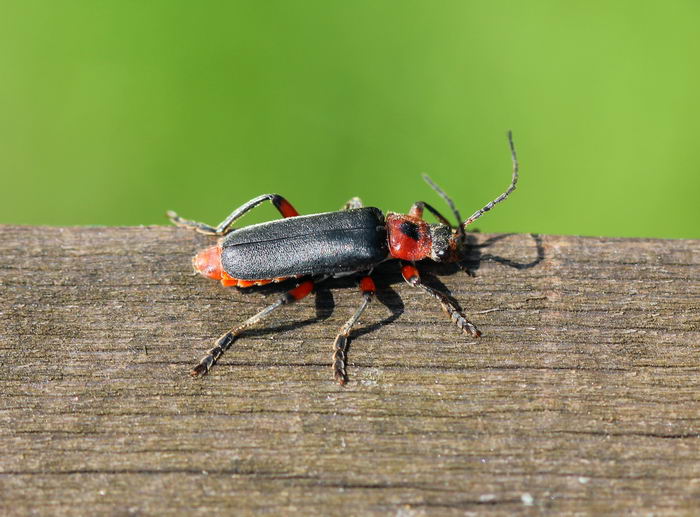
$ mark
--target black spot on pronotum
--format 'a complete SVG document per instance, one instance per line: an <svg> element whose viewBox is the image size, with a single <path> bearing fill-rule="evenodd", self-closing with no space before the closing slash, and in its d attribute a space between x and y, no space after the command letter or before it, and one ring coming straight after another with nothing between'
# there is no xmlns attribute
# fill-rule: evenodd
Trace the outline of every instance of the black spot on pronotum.
<svg viewBox="0 0 700 517"><path fill-rule="evenodd" d="M400 224L399 229L403 234L412 239L416 241L420 240L420 235L418 225L410 221L402 221Z"/></svg>

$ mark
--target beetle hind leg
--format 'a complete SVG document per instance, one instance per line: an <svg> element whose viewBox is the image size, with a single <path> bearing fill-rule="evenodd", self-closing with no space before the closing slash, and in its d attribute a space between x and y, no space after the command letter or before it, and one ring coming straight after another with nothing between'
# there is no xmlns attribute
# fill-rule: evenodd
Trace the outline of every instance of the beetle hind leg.
<svg viewBox="0 0 700 517"><path fill-rule="evenodd" d="M456 326L463 332L469 334L473 337L477 338L481 336L481 333L474 324L469 321L450 298L444 293L440 291L423 284L418 271L416 267L410 264L404 264L402 267L402 276L409 285L420 288L439 301L443 309L448 315Z"/></svg>
<svg viewBox="0 0 700 517"><path fill-rule="evenodd" d="M349 335L353 326L355 325L371 301L376 289L374 282L369 276L365 276L360 281L360 290L363 295L363 300L361 304L355 312L350 318L341 328L334 342L333 366L335 379L340 385L344 385L347 381L346 363L347 357L347 350Z"/></svg>
<svg viewBox="0 0 700 517"><path fill-rule="evenodd" d="M228 350L233 343L241 333L253 325L257 323L280 306L295 302L305 297L312 291L314 284L313 280L306 280L293 289L289 291L276 301L242 323L228 331L216 340L214 347L209 350L207 354L190 372L192 376L201 376L206 374L213 366L225 351Z"/></svg>
<svg viewBox="0 0 700 517"><path fill-rule="evenodd" d="M173 211L168 211L167 215L173 224L177 226L193 229L204 234L214 236L224 236L232 231L231 227L235 221L239 219L249 211L266 201L270 201L280 213L283 218L298 216L299 214L295 208L283 197L278 194L264 194L249 201L235 210L225 219L220 224L215 227L203 223L185 219L179 216Z"/></svg>

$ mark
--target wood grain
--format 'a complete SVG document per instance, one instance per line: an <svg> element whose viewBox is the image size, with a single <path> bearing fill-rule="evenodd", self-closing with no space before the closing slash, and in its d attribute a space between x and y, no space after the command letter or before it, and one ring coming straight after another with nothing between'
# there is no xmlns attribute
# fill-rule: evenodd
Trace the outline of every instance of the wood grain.
<svg viewBox="0 0 700 517"><path fill-rule="evenodd" d="M4 515L154 515L199 514L344 515L587 514L652 513L657 516L700 513L700 241L474 234L473 279L452 266L426 265L421 269L430 285L446 288L485 335L477 341L457 333L433 299L405 284L391 262L377 272L378 295L351 336L347 387L334 383L330 363L333 337L362 299L350 279L326 282L314 297L284 308L239 340L207 377L192 380L187 373L220 333L256 312L278 295L273 287L243 292L191 275L190 257L210 240L178 228L60 228L0 226L0 512Z"/></svg>

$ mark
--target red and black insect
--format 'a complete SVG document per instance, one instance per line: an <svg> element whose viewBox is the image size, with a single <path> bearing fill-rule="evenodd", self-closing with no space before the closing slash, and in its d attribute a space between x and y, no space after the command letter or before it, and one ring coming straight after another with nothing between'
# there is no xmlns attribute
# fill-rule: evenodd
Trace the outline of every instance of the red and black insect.
<svg viewBox="0 0 700 517"><path fill-rule="evenodd" d="M462 222L461 217L452 200L424 174L424 179L446 201L457 221L455 226L427 202L419 201L413 204L408 214L387 213L386 218L378 208L363 207L359 198L352 198L341 211L300 216L290 203L279 194L267 194L256 197L235 210L216 227L184 219L173 212L167 212L172 223L209 235L221 237L216 245L203 250L193 258L194 269L204 276L218 280L225 286L250 287L291 279L297 279L297 285L274 303L218 338L215 345L191 372L192 376L205 375L243 331L258 322L279 307L302 299L313 290L314 285L328 278L358 273L363 302L342 327L334 342L333 366L335 378L341 385L347 381L346 352L350 332L371 300L376 289L370 273L382 262L393 259L401 260L402 276L411 286L420 288L437 300L459 329L474 337L480 337L480 331L465 316L446 294L422 283L416 262L425 259L441 262L457 262L465 255L465 228L507 197L515 189L518 178L518 163L510 131L508 136L513 165L512 180L506 191ZM282 219L235 229L231 225L246 213L265 201L270 201L281 213ZM422 218L426 209L437 218L439 224L429 224Z"/></svg>

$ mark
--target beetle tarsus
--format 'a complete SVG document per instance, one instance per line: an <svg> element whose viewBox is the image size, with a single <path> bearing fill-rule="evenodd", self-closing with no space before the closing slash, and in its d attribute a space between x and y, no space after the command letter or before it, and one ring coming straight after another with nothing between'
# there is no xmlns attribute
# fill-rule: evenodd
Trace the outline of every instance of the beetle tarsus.
<svg viewBox="0 0 700 517"><path fill-rule="evenodd" d="M347 381L346 362L346 354L348 338L341 333L336 338L334 343L333 366L335 380L341 385L345 385Z"/></svg>
<svg viewBox="0 0 700 517"><path fill-rule="evenodd" d="M193 377L198 377L206 375L208 373L208 369L206 365L201 363L200 363L190 371L190 375Z"/></svg>
<svg viewBox="0 0 700 517"><path fill-rule="evenodd" d="M204 223L188 220L181 217L174 211L167 211L166 214L172 223L177 226L191 229L206 235L218 235L217 229Z"/></svg>
<svg viewBox="0 0 700 517"><path fill-rule="evenodd" d="M461 331L476 338L480 337L481 333L474 324L470 322L453 301L444 293L424 284L416 267L410 264L405 264L402 268L402 274L406 282L410 285L421 289L439 301L443 310L447 313L450 318Z"/></svg>
<svg viewBox="0 0 700 517"><path fill-rule="evenodd" d="M219 358L231 345L235 339L237 329L233 329L220 337L213 348L209 350L207 355L201 359L198 365L193 368L190 373L193 377L206 375Z"/></svg>
<svg viewBox="0 0 700 517"><path fill-rule="evenodd" d="M427 286L421 282L415 287L419 287L439 301L443 310L463 333L468 334L476 338L480 337L481 333L474 324L469 321L465 316L449 298L446 294Z"/></svg>
<svg viewBox="0 0 700 517"><path fill-rule="evenodd" d="M334 342L333 366L334 372L334 377L340 385L344 385L347 381L346 363L347 359L347 350L350 332L352 328L357 322L371 301L376 289L375 285L370 276L365 276L359 281L360 289L363 294L363 300L361 304L355 312L341 328Z"/></svg>

